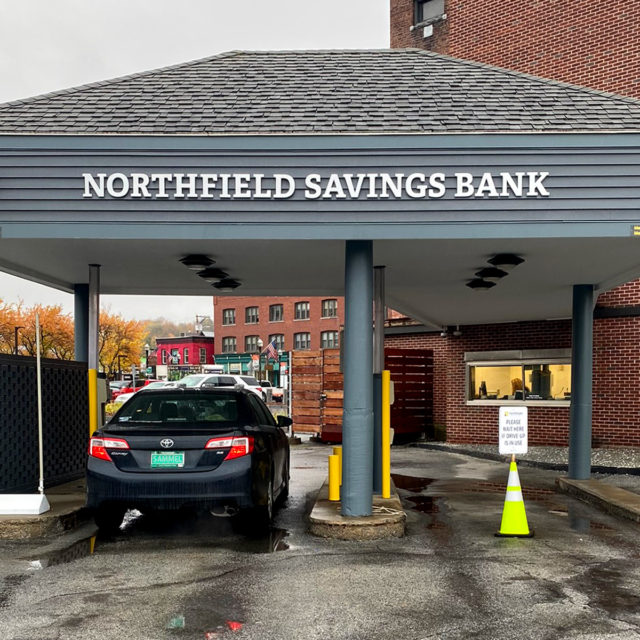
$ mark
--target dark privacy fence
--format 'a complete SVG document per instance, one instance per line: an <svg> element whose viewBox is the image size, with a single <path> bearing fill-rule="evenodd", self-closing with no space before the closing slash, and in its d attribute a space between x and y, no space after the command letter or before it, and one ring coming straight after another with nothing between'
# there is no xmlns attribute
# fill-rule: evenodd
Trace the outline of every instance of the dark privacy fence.
<svg viewBox="0 0 640 640"><path fill-rule="evenodd" d="M44 446L45 488L81 477L84 473L88 435L87 363L42 359L42 399ZM36 359L31 357L0 355L0 493L31 492L37 489L39 473L38 460L37 389L36 368Z"/></svg>

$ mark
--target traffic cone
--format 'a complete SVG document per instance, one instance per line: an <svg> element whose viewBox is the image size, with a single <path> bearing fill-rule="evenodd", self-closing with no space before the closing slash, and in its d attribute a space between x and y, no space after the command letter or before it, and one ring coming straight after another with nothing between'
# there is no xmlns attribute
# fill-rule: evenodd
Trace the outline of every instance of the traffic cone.
<svg viewBox="0 0 640 640"><path fill-rule="evenodd" d="M533 537L533 531L530 531L527 520L523 498L515 459L511 460L509 474L501 525L499 531L495 535L501 537Z"/></svg>

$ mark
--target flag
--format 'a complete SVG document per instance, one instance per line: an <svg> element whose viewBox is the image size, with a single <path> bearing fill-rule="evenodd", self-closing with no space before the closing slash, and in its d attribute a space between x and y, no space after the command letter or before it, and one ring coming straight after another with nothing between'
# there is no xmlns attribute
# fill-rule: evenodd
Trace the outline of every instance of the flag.
<svg viewBox="0 0 640 640"><path fill-rule="evenodd" d="M262 353L266 353L267 357L267 361L270 358L277 360L278 358L278 352L275 345L275 340L274 338L267 346Z"/></svg>

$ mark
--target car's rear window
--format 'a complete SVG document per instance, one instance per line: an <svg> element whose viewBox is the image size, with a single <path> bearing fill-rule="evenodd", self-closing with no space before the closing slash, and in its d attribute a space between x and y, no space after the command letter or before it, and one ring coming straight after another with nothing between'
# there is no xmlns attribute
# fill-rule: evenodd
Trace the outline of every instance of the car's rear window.
<svg viewBox="0 0 640 640"><path fill-rule="evenodd" d="M179 385L187 387L194 387L198 385L198 383L202 381L206 376L202 375L190 375L185 377L178 381Z"/></svg>
<svg viewBox="0 0 640 640"><path fill-rule="evenodd" d="M136 426L147 424L155 426L160 424L183 425L188 426L200 424L223 423L237 423L241 416L242 409L239 395L235 393L219 393L207 395L176 393L159 394L153 393L139 393L131 398L113 418L109 424L124 427L135 424Z"/></svg>
<svg viewBox="0 0 640 640"><path fill-rule="evenodd" d="M244 382L250 386L259 386L259 383L257 379L253 377L243 376L241 376L241 378Z"/></svg>

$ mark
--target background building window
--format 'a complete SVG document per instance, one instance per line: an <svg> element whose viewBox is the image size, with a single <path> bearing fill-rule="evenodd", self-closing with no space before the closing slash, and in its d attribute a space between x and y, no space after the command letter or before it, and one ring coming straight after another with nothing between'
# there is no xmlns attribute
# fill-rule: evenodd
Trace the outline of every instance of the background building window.
<svg viewBox="0 0 640 640"><path fill-rule="evenodd" d="M170 354L170 364L174 364L175 365L180 363L180 357L178 348L172 348Z"/></svg>
<svg viewBox="0 0 640 640"><path fill-rule="evenodd" d="M275 341L275 348L278 350L284 350L285 346L285 341L284 334L273 334L269 336L269 342Z"/></svg>
<svg viewBox="0 0 640 640"><path fill-rule="evenodd" d="M321 333L321 349L332 348L338 348L338 331L326 331Z"/></svg>
<svg viewBox="0 0 640 640"><path fill-rule="evenodd" d="M258 352L258 345L257 343L258 339L258 335L251 335L245 337L245 352L252 353Z"/></svg>
<svg viewBox="0 0 640 640"><path fill-rule="evenodd" d="M184 348L183 351L183 364L189 364L189 350L188 348Z"/></svg>
<svg viewBox="0 0 640 640"><path fill-rule="evenodd" d="M236 337L224 337L222 340L222 353L236 353Z"/></svg>
<svg viewBox="0 0 640 640"><path fill-rule="evenodd" d="M223 309L222 325L235 325L235 309Z"/></svg>
<svg viewBox="0 0 640 640"><path fill-rule="evenodd" d="M322 301L321 306L321 317L326 318L337 317L337 299L327 299Z"/></svg>
<svg viewBox="0 0 640 640"><path fill-rule="evenodd" d="M294 349L299 350L305 350L310 349L310 333L295 333L294 336Z"/></svg>
<svg viewBox="0 0 640 640"><path fill-rule="evenodd" d="M205 364L206 362L207 351L206 348L201 347L199 350L199 360L201 364Z"/></svg>
<svg viewBox="0 0 640 640"><path fill-rule="evenodd" d="M420 24L426 22L433 21L445 14L445 0L414 0L414 24Z"/></svg>
<svg viewBox="0 0 640 640"><path fill-rule="evenodd" d="M167 352L164 348L161 353L161 363L164 365L168 364L167 363Z"/></svg>
<svg viewBox="0 0 640 640"><path fill-rule="evenodd" d="M513 362L496 362L468 363L468 401L492 400L528 402L551 401L569 401L571 397L571 364L567 361L563 362L551 361L541 362L517 361Z"/></svg>
<svg viewBox="0 0 640 640"><path fill-rule="evenodd" d="M305 320L309 319L309 301L299 302L295 303L295 307L294 318L296 320Z"/></svg>
<svg viewBox="0 0 640 640"><path fill-rule="evenodd" d="M258 323L259 319L259 311L257 306L250 307L245 307L245 324L254 324Z"/></svg>
<svg viewBox="0 0 640 640"><path fill-rule="evenodd" d="M273 304L275 305L270 305L269 310L269 322L278 322L283 321L283 304Z"/></svg>

